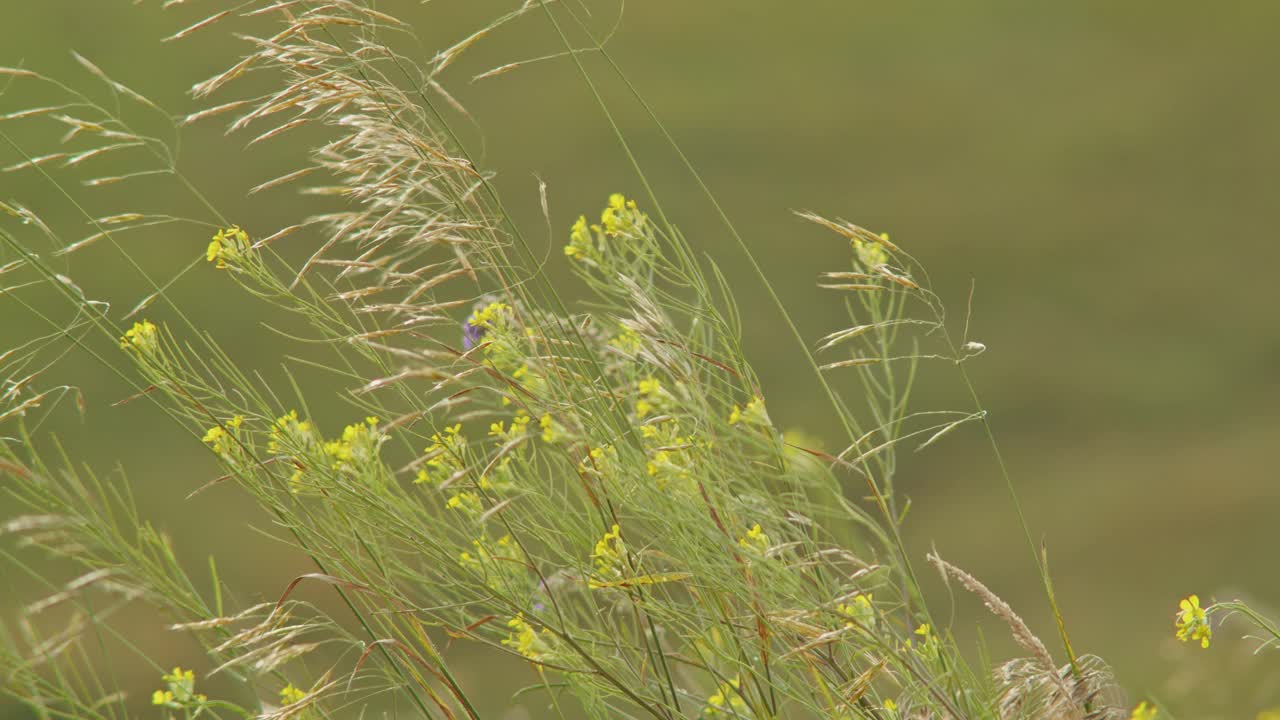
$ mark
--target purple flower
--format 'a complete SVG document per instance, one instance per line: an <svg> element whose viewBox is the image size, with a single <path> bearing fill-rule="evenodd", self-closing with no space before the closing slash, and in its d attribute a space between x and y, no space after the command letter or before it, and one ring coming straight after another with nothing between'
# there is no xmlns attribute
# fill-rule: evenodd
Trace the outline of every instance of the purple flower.
<svg viewBox="0 0 1280 720"><path fill-rule="evenodd" d="M488 332L487 328L483 326L473 324L472 321L475 317L474 313L463 325L463 343L464 351L469 351L479 343Z"/></svg>

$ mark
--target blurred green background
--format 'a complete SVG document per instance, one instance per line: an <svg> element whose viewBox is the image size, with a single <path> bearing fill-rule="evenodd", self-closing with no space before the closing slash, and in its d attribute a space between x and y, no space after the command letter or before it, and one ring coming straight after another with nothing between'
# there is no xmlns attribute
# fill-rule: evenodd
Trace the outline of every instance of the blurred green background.
<svg viewBox="0 0 1280 720"><path fill-rule="evenodd" d="M1280 4L1269 2L884 2L801 0L787 3L649 0L630 3L610 48L716 191L810 338L842 326L840 302L813 287L818 272L845 266L848 246L794 219L789 210L805 207L886 231L923 261L958 319L974 281L972 336L991 349L970 366L1016 480L1036 539L1046 541L1059 599L1076 649L1106 657L1133 694L1157 693L1188 717L1243 717L1280 704L1280 658L1257 656L1230 626L1208 652L1172 641L1172 618L1179 596L1246 597L1266 613L1280 610L1280 580L1273 554L1280 495L1274 452L1280 444L1280 336L1275 229L1280 170ZM574 217L599 207L611 190L639 194L638 184L571 64L551 61L471 85L470 74L557 48L543 16L535 14L495 34L459 64L451 87L484 129L485 159L516 213L538 231L537 176L549 182L556 250ZM123 460L148 511L196 560L216 549L231 581L270 597L305 567L286 549L242 528L268 524L229 491L184 504L184 496L216 472L203 449L142 405L112 408L123 391L90 362L70 358L65 367L88 392L88 416L62 432L75 454L104 470ZM92 81L68 56L72 48L178 115L194 109L184 90L225 66L242 47L217 28L179 44L158 40L213 11L207 2L161 12L158 2L46 0L12 5L0 25L0 65L25 64L87 88ZM921 557L931 545L985 581L1048 639L1055 633L1025 542L985 441L973 426L910 461L900 481L913 500L908 539ZM836 442L797 350L783 341L783 325L694 187L616 82L603 81L677 225L729 270L747 322L747 344L777 421ZM304 210L288 191L246 201L242 192L297 160L287 143L241 155L242 143L209 124L188 135L182 165L222 209L259 235L297 221ZM280 351L253 322L262 311L210 273L194 273L180 291L202 323L250 367L272 367ZM381 4L416 24L427 57L518 2L439 0ZM72 277L123 312L143 296L133 273L106 251L71 265ZM0 175L0 200L22 199L76 236L89 233L52 188L30 173ZM171 273L202 251L207 237L173 232L140 236L133 247L157 273ZM978 621L998 658L1013 650L970 598L957 598L955 632L975 640ZM937 366L917 397L918 407L965 407L952 368ZM20 578L4 579L6 616L40 593ZM33 326L19 307L0 298L0 338ZM40 102L41 92L15 84L0 99L0 115ZM599 27L612 25L618 5L591 2ZM147 638L152 646L192 652L182 638ZM156 684L148 668L135 675L141 691ZM507 707L496 692L489 709L497 716ZM20 159L0 146L3 165Z"/></svg>

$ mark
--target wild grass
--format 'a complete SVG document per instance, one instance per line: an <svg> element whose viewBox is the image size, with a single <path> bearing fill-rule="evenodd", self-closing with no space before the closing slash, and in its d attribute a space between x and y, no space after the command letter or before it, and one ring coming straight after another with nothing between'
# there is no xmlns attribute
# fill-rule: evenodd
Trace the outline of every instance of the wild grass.
<svg viewBox="0 0 1280 720"><path fill-rule="evenodd" d="M531 0L418 65L412 29L375 4L350 0L258 0L216 12L166 39L221 33L250 49L190 92L200 108L174 115L77 55L96 87L86 92L27 68L3 68L6 98L53 91L61 101L5 114L6 123L51 123L66 130L57 150L28 148L0 129L22 161L8 169L56 186L93 232L67 238L19 200L5 199L3 295L44 329L30 337L6 337L0 462L9 517L3 531L22 546L3 555L11 570L49 589L0 635L3 689L41 718L198 717L327 718L379 714L478 719L477 699L493 690L459 681L454 651L464 645L527 662L537 680L514 698L537 717L944 718L1127 718L1132 712L1101 659L1072 649L1041 552L1021 522L1058 626L1048 644L980 580L935 555L915 558L901 539L908 508L895 488L900 452L925 450L965 424L979 424L1000 456L965 364L986 350L933 292L925 268L887 235L804 209L796 214L814 232L848 245L849 261L817 282L848 308L848 324L818 339L804 338L728 215L596 35L582 5ZM574 64L633 166L636 192L577 199L583 217L558 235L553 260L513 216L456 127L468 117L444 87L455 59L502 25L546 22L563 44L536 61ZM101 477L75 462L75 441L49 439L39 428L81 390L51 378L58 360L72 353L86 355L130 385L129 403L148 403L216 457L223 473L193 484L185 512L197 512L208 489L231 484L272 517L276 539L306 553L314 571L278 578L278 600L251 603L223 580L224 556L194 570L142 514L124 477ZM297 134L310 150L300 167L244 190L251 194L301 189L325 208L275 228L238 227L179 165L179 140L194 123L222 123L255 153ZM744 289L771 297L781 322L796 342L840 425L845 447L829 454L774 426L762 387L742 350L743 322L733 296ZM250 298L296 318L284 367L326 372L327 383L246 373L171 293L194 273L224 274ZM732 280L679 229L597 86L606 81L633 93L756 274ZM930 567L983 602L1027 655L1000 662L962 648L934 614L919 574ZM139 303L122 313L82 291L68 263L104 243L143 277ZM155 630L190 635L208 656L198 675L148 653L118 628L117 617L140 605L155 610ZM130 231L161 225L205 248L169 276L150 275L129 244ZM186 196L170 209L139 210L147 200L104 216L85 211L79 193L159 179ZM912 391L918 374L953 370L973 401L958 411L916 407ZM153 667L157 686L151 698L130 697L113 670L121 662ZM545 270L545 262L566 262L591 299L571 303ZM308 408L337 397L350 411L343 430L321 428ZM95 177L92 159L127 152L137 161L132 173ZM316 584L340 598L339 610L301 602L297 589ZM1207 641L1209 620L1185 605L1187 638ZM226 677L235 689L219 696L202 692L206 677ZM862 392L843 396L828 377L854 375ZM1021 517L1013 481L999 460L1014 510ZM515 71L532 61L514 61L481 76ZM607 78L589 70L584 58L602 59ZM545 187L540 201L547 226L554 226ZM1142 703L1131 716L1151 718L1155 707ZM1227 602L1209 611L1252 612Z"/></svg>

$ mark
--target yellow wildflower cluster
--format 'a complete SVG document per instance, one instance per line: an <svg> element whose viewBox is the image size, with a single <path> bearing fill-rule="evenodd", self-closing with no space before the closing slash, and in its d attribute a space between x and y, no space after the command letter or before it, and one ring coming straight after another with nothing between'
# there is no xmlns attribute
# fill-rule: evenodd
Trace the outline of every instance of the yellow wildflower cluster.
<svg viewBox="0 0 1280 720"><path fill-rule="evenodd" d="M145 319L136 323L120 338L120 348L130 350L149 355L156 353L159 349L159 337L156 325Z"/></svg>
<svg viewBox="0 0 1280 720"><path fill-rule="evenodd" d="M602 212L601 223L606 234L610 237L634 233L644 225L646 218L644 214L639 212L635 201L626 199L621 193L612 193L608 200L608 204Z"/></svg>
<svg viewBox="0 0 1280 720"><path fill-rule="evenodd" d="M903 645L903 649L908 652L915 652L927 659L938 660L941 650L940 640L929 624L920 624L913 633L920 638L918 646L913 646L912 640L908 639Z"/></svg>
<svg viewBox="0 0 1280 720"><path fill-rule="evenodd" d="M628 355L635 355L640 349L642 345L642 337L635 331L624 325L618 334L614 336L609 340L609 344Z"/></svg>
<svg viewBox="0 0 1280 720"><path fill-rule="evenodd" d="M219 457L230 459L239 446L238 437L240 428L244 419L241 415L236 415L222 424L211 427L205 434L202 439Z"/></svg>
<svg viewBox="0 0 1280 720"><path fill-rule="evenodd" d="M841 603L836 606L836 612L845 619L845 627L851 627L860 626L864 628L870 628L874 626L876 618L873 602L873 596L869 593L858 593L846 603Z"/></svg>
<svg viewBox="0 0 1280 720"><path fill-rule="evenodd" d="M1202 648L1209 648L1212 632L1205 609L1201 608L1198 596L1193 594L1181 600L1179 604L1179 610L1176 621L1176 637L1183 642L1199 640Z"/></svg>
<svg viewBox="0 0 1280 720"><path fill-rule="evenodd" d="M285 705L290 705L298 702L307 696L307 692L290 684L287 684L279 693L281 703Z"/></svg>
<svg viewBox="0 0 1280 720"><path fill-rule="evenodd" d="M464 469L466 465L465 457L466 439L461 433L461 423L445 428L444 432L437 432L432 435L432 444L423 450L427 456L423 467L419 469L414 483L423 483L442 484Z"/></svg>
<svg viewBox="0 0 1280 720"><path fill-rule="evenodd" d="M595 566L595 575L598 580L608 581L623 577L625 546L621 538L619 525L613 524L610 530L603 535L601 539L596 542L594 550L591 556Z"/></svg>
<svg viewBox="0 0 1280 720"><path fill-rule="evenodd" d="M740 683L736 678L725 683L721 683L715 693L708 697L704 713L707 717L728 716L747 717L747 706L740 693Z"/></svg>
<svg viewBox="0 0 1280 720"><path fill-rule="evenodd" d="M474 313L466 322L473 327L489 330L507 326L511 316L511 307L505 303L494 301Z"/></svg>
<svg viewBox="0 0 1280 720"><path fill-rule="evenodd" d="M637 393L637 398L635 402L635 411L637 418L643 419L651 413L665 409L669 396L665 391L657 378L649 377L638 382L636 387Z"/></svg>
<svg viewBox="0 0 1280 720"><path fill-rule="evenodd" d="M756 522L745 535L739 538L738 542L739 546L751 553L763 557L770 546L770 538L762 529L760 525Z"/></svg>
<svg viewBox="0 0 1280 720"><path fill-rule="evenodd" d="M268 450L273 453L285 451L303 452L313 447L316 442L313 425L308 421L300 421L296 409L289 412L277 418L274 423L269 434L268 443Z"/></svg>
<svg viewBox="0 0 1280 720"><path fill-rule="evenodd" d="M546 632L538 632L522 615L518 614L506 623L510 631L507 638L502 640L502 644L513 648L526 658L535 662L542 662L550 659L554 654L554 648L551 641Z"/></svg>
<svg viewBox="0 0 1280 720"><path fill-rule="evenodd" d="M152 695L152 704L173 709L180 709L196 707L207 702L207 697L194 691L195 676L191 670L184 670L180 667L175 667L171 672L162 676L162 680L166 683L166 689L154 691Z"/></svg>
<svg viewBox="0 0 1280 720"><path fill-rule="evenodd" d="M564 246L564 256L576 260L584 260L598 254L595 249L595 243L591 242L591 235L586 227L586 215L580 215L568 233L568 245Z"/></svg>
<svg viewBox="0 0 1280 720"><path fill-rule="evenodd" d="M530 370L528 365L522 363L511 372L511 378L519 385L534 394L539 394L542 382L542 378L531 375ZM502 398L502 405L511 405L513 400L508 396L504 395Z"/></svg>
<svg viewBox="0 0 1280 720"><path fill-rule="evenodd" d="M213 237L207 247L206 258L208 262L216 262L217 269L223 269L236 263L248 255L251 249L249 235L238 226L233 226L219 230Z"/></svg>
<svg viewBox="0 0 1280 720"><path fill-rule="evenodd" d="M580 216L571 228L569 244L564 247L565 256L575 260L602 263L609 250L609 240L617 238L637 238L647 231L648 220L646 215L639 210L635 201L626 199L620 192L609 195L608 203L601 213L600 225L589 225L585 216Z"/></svg>
<svg viewBox="0 0 1280 720"><path fill-rule="evenodd" d="M609 446L592 448L588 453L588 457L579 463L578 468L580 473L603 478L610 474L617 460L617 450L611 445Z"/></svg>
<svg viewBox="0 0 1280 720"><path fill-rule="evenodd" d="M764 406L763 398L756 396L749 401L745 407L735 405L731 412L728 420L730 425L743 424L766 427L770 425L770 421Z"/></svg>
<svg viewBox="0 0 1280 720"><path fill-rule="evenodd" d="M382 443L387 439L387 435L377 432L378 418L368 416L363 423L352 424L345 427L340 438L325 442L322 449L325 455L337 469L358 469L362 464L374 460Z"/></svg>
<svg viewBox="0 0 1280 720"><path fill-rule="evenodd" d="M859 263L864 269L873 270L888 262L888 257L883 244L864 240L859 238L853 238L851 242L854 251ZM888 243L889 238L888 233L881 233L880 238Z"/></svg>
<svg viewBox="0 0 1280 720"><path fill-rule="evenodd" d="M533 419L521 408L508 426L503 420L491 423L488 436L495 438L502 444L497 461L488 463L478 482L479 488L487 490L492 489L503 492L511 489L514 481L511 466L517 454L506 451L528 436Z"/></svg>
<svg viewBox="0 0 1280 720"><path fill-rule="evenodd" d="M513 418L509 427L502 420L490 424L489 435L498 439L505 443L520 439L526 436L531 419L529 415L522 412Z"/></svg>
<svg viewBox="0 0 1280 720"><path fill-rule="evenodd" d="M494 551L501 552L505 556L513 548L513 541L510 535L503 535L494 544L494 548L491 550L485 537L472 541L477 553L473 554L467 551L462 551L459 555L459 561L462 565L477 569L487 566L492 565L496 556Z"/></svg>
<svg viewBox="0 0 1280 720"><path fill-rule="evenodd" d="M277 418L273 423L269 432L267 448L269 452L284 454L291 459L295 468L289 481L291 491L295 494L300 494L303 489L303 467L307 466L300 458L319 448L319 439L310 421L300 420L296 409L289 412Z"/></svg>
<svg viewBox="0 0 1280 720"><path fill-rule="evenodd" d="M485 358L493 368L533 395L541 394L545 380L537 373L532 371L528 363L531 353L530 345L537 333L532 327L520 332L514 309L506 303L494 301L475 311L467 320L463 335L472 346L484 340L483 351ZM513 401L505 394L502 398L502 405L510 405Z"/></svg>
<svg viewBox="0 0 1280 720"><path fill-rule="evenodd" d="M677 423L672 420L655 424L647 424L640 427L641 435L652 449L646 467L648 474L653 478L658 489L665 490L674 481L679 483L689 479L692 459L688 451L693 445L692 438L680 435Z"/></svg>
<svg viewBox="0 0 1280 720"><path fill-rule="evenodd" d="M588 230L588 224L585 216L580 216L571 228L570 235L570 243L564 247L564 252L567 257L578 260L593 259L598 253Z"/></svg>
<svg viewBox="0 0 1280 720"><path fill-rule="evenodd" d="M1129 720L1155 720L1158 715L1158 708L1147 701L1142 701L1136 706L1132 710Z"/></svg>
<svg viewBox="0 0 1280 720"><path fill-rule="evenodd" d="M565 428L549 414L544 414L539 421L539 425L542 441L546 443L556 443L565 437Z"/></svg>
<svg viewBox="0 0 1280 720"><path fill-rule="evenodd" d="M473 517L480 515L483 511L483 503L478 493L469 490L457 492L451 495L446 503L446 508L460 510Z"/></svg>

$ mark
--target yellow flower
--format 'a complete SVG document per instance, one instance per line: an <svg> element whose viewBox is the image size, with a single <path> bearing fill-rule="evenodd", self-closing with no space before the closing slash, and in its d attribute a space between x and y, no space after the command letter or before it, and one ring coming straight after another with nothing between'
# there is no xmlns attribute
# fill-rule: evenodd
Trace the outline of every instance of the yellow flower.
<svg viewBox="0 0 1280 720"><path fill-rule="evenodd" d="M180 684L183 683L194 684L195 677L193 671L189 670L183 670L180 666L174 668L170 674L162 676L163 680L170 683Z"/></svg>
<svg viewBox="0 0 1280 720"><path fill-rule="evenodd" d="M656 410L660 410L665 403L666 395L659 380L655 378L650 377L637 382L637 399L635 405L635 411L638 418L643 418Z"/></svg>
<svg viewBox="0 0 1280 720"><path fill-rule="evenodd" d="M508 429L503 421L498 421L490 424L489 436L498 438L504 441L509 442L525 436L531 419L529 415L522 413L513 418L511 425Z"/></svg>
<svg viewBox="0 0 1280 720"><path fill-rule="evenodd" d="M664 467L671 464L671 452L664 450L659 450L654 453L652 457L646 464L647 471L650 476L657 477Z"/></svg>
<svg viewBox="0 0 1280 720"><path fill-rule="evenodd" d="M202 438L202 442L206 443L215 449L215 451L221 453L221 447L228 435L220 426L214 426L209 429Z"/></svg>
<svg viewBox="0 0 1280 720"><path fill-rule="evenodd" d="M195 674L189 670L184 670L180 667L175 667L171 673L163 675L162 680L167 684L167 689L153 692L152 699L152 705L163 705L176 708L200 705L207 702L207 696L194 692Z"/></svg>
<svg viewBox="0 0 1280 720"><path fill-rule="evenodd" d="M609 340L609 344L625 353L629 355L634 355L640 350L642 343L642 339L640 335L633 330L624 326L619 333Z"/></svg>
<svg viewBox="0 0 1280 720"><path fill-rule="evenodd" d="M225 457L230 455L237 446L235 434L243 422L243 416L237 415L224 423L226 429L222 426L213 426L205 434L202 439L217 455Z"/></svg>
<svg viewBox="0 0 1280 720"><path fill-rule="evenodd" d="M647 229L648 220L646 215L639 211L635 201L626 199L621 193L610 194L606 207L601 211L600 225L589 225L585 216L580 216L571 227L569 242L564 248L565 255L572 260L589 262L609 273L611 261L623 259L638 249L638 244L617 244L618 252L610 253L610 238L637 239L651 239L651 234Z"/></svg>
<svg viewBox="0 0 1280 720"><path fill-rule="evenodd" d="M729 416L729 424L735 425L740 423L761 426L768 426L770 422L761 397L756 396L744 407L735 405Z"/></svg>
<svg viewBox="0 0 1280 720"><path fill-rule="evenodd" d="M501 302L491 302L485 307L473 314L467 321L471 326L492 329L503 324L510 313L510 306Z"/></svg>
<svg viewBox="0 0 1280 720"><path fill-rule="evenodd" d="M859 593L853 597L849 603L841 603L836 606L836 612L847 619L845 623L845 627L853 627L857 625L867 628L873 627L876 618L874 607L872 603L873 596L869 593Z"/></svg>
<svg viewBox="0 0 1280 720"><path fill-rule="evenodd" d="M544 414L539 421L539 427L541 431L541 438L543 442L550 443L554 443L560 440L564 434L564 429L559 423L554 420L550 414Z"/></svg>
<svg viewBox="0 0 1280 720"><path fill-rule="evenodd" d="M480 497L477 493L470 491L464 491L453 494L447 501L446 506L449 509L460 509L473 516L481 514L483 507Z"/></svg>
<svg viewBox="0 0 1280 720"><path fill-rule="evenodd" d="M1155 720L1158 714L1158 708L1146 701L1141 701L1132 711L1129 720Z"/></svg>
<svg viewBox="0 0 1280 720"><path fill-rule="evenodd" d="M650 422L639 426L640 433L650 454L646 466L648 474L654 478L655 486L660 490L665 490L675 480L681 489L689 489L688 481L696 459L691 451L695 445L693 437L680 435L678 423L668 419L661 422ZM647 407L641 405L640 410L652 411L654 408L652 404ZM664 404L669 396L663 395L660 402Z"/></svg>
<svg viewBox="0 0 1280 720"><path fill-rule="evenodd" d="M708 697L707 705L704 709L704 714L711 717L723 715L730 716L745 716L747 707L739 691L740 683L735 679L720 685L715 693Z"/></svg>
<svg viewBox="0 0 1280 720"><path fill-rule="evenodd" d="M271 426L268 437L267 448L269 452L282 454L291 461L294 469L288 482L290 492L298 496L306 490L306 486L303 482L304 469L310 462L299 459L298 455L305 455L311 451L321 449L320 440L309 421L300 421L296 410L292 410L276 419Z"/></svg>
<svg viewBox="0 0 1280 720"><path fill-rule="evenodd" d="M570 238L570 243L564 247L564 254L571 259L580 260L586 259L593 253L594 249L585 216L580 216L571 229Z"/></svg>
<svg viewBox="0 0 1280 720"><path fill-rule="evenodd" d="M467 439L461 434L461 423L445 428L443 432L437 432L432 435L432 444L423 450L427 455L423 468L418 471L415 483L443 483L465 467L464 453Z"/></svg>
<svg viewBox="0 0 1280 720"><path fill-rule="evenodd" d="M223 269L239 260L251 250L248 234L238 226L234 225L228 228L221 229L215 234L207 247L206 254L207 261L212 262L216 261L216 268Z"/></svg>
<svg viewBox="0 0 1280 720"><path fill-rule="evenodd" d="M896 702L892 699L885 699L883 703L884 708L891 713L896 713L898 707Z"/></svg>
<svg viewBox="0 0 1280 720"><path fill-rule="evenodd" d="M1180 601L1179 605L1180 609L1176 621L1176 637L1183 642L1190 640L1199 640L1202 648L1209 647L1212 633L1206 612L1200 605L1199 597L1193 594Z"/></svg>
<svg viewBox="0 0 1280 720"><path fill-rule="evenodd" d="M854 238L851 242L859 263L866 269L872 270L888 262L888 257L882 244ZM880 234L883 240L888 241L888 234Z"/></svg>
<svg viewBox="0 0 1280 720"><path fill-rule="evenodd" d="M296 410L292 410L276 419L269 433L268 446L268 451L274 453L289 450L304 451L313 447L316 443L316 438L313 432L313 425L308 421L300 421Z"/></svg>
<svg viewBox="0 0 1280 720"><path fill-rule="evenodd" d="M279 694L282 703L286 705L292 704L300 701L306 696L306 692L296 687L291 684L287 684L284 688L282 688Z"/></svg>
<svg viewBox="0 0 1280 720"><path fill-rule="evenodd" d="M766 552L770 544L770 540L767 534L764 533L760 525L757 523L742 537L738 541L739 545L743 548L756 554L763 556Z"/></svg>
<svg viewBox="0 0 1280 720"><path fill-rule="evenodd" d="M604 580L610 580L621 576L623 568L623 558L625 547L620 535L620 528L618 524L613 524L597 543L591 556L595 562L597 578Z"/></svg>
<svg viewBox="0 0 1280 720"><path fill-rule="evenodd" d="M323 443L323 450L337 468L355 468L361 463L376 458L380 446L389 437L377 431L378 418L368 416L364 422L346 426L340 438Z"/></svg>
<svg viewBox="0 0 1280 720"><path fill-rule="evenodd" d="M644 214L639 212L634 200L628 201L621 193L614 193L609 196L608 204L602 212L601 219L601 224L606 235L611 236L616 236L634 233L638 229L643 226L645 218Z"/></svg>
<svg viewBox="0 0 1280 720"><path fill-rule="evenodd" d="M536 630L524 619L522 614L518 614L507 622L507 626L511 631L506 639L502 640L502 644L514 648L523 656L535 662L540 662L550 657L553 653L553 648L545 633L540 633Z"/></svg>
<svg viewBox="0 0 1280 720"><path fill-rule="evenodd" d="M120 341L120 348L128 350L132 350L146 354L155 353L159 348L159 340L157 328L153 323L145 319L141 322L135 323L123 336Z"/></svg>
<svg viewBox="0 0 1280 720"><path fill-rule="evenodd" d="M922 624L915 629L914 634L919 635L922 639L919 646L915 646L911 639L904 640L901 645L901 650L906 653L916 653L930 660L936 660L940 658L941 648L937 636L933 634L931 627L927 624Z"/></svg>
<svg viewBox="0 0 1280 720"><path fill-rule="evenodd" d="M301 468L295 468L290 477L288 483L290 492L295 495L301 495L308 489L306 485L303 481L304 473Z"/></svg>
<svg viewBox="0 0 1280 720"><path fill-rule="evenodd" d="M578 468L580 473L589 474L597 476L605 476L610 473L617 458L617 450L611 446L597 447L590 450L586 459L579 463Z"/></svg>

